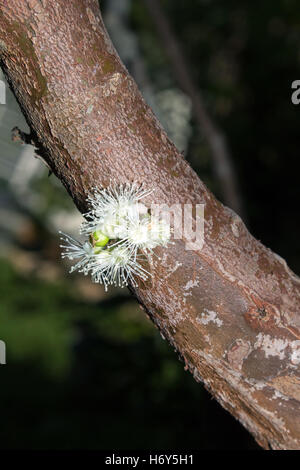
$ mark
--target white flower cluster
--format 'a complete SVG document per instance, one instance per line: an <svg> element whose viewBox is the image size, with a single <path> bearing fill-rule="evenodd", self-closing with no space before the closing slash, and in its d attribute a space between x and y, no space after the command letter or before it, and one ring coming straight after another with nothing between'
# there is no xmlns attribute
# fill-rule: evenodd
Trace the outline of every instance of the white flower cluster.
<svg viewBox="0 0 300 470"><path fill-rule="evenodd" d="M106 290L109 285L124 287L130 282L136 286L135 276L145 280L150 274L139 264L143 257L152 255L154 248L160 245L164 246L170 241L170 226L162 219L150 214L146 206L138 201L152 192L135 183L119 185L102 190L95 189L94 195L88 198L90 211L84 215L86 219L82 224L79 232L85 236L85 242L80 242L61 232L64 243L60 248L63 248L62 257L72 260L76 260L76 264L71 268L70 272L77 271L91 275L93 281L104 285Z"/></svg>

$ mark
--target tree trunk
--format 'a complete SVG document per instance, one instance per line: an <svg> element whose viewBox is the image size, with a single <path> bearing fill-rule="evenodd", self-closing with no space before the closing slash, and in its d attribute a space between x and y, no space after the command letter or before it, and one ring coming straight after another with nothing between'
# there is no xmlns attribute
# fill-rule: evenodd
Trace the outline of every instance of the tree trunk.
<svg viewBox="0 0 300 470"><path fill-rule="evenodd" d="M299 280L289 269L284 261L251 236L238 216L215 199L167 137L161 126L141 96L134 82L122 64L106 33L96 0L0 0L0 50L2 67L35 136L44 147L46 161L65 186L81 212L87 210L86 197L93 187L107 186L112 179L117 183L136 181L156 190L145 202L173 204L205 204L205 240L203 248L197 251L184 249L186 240L176 240L174 245L158 249L161 259L153 259L152 281L142 282L134 290L139 301L161 332L179 353L197 381L201 381L214 397L244 425L264 448L300 449L300 395Z"/></svg>

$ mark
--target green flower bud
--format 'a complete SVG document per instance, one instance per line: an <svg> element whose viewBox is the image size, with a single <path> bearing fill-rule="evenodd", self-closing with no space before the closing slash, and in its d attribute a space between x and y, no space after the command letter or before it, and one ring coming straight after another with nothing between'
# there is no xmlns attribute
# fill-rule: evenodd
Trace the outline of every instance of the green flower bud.
<svg viewBox="0 0 300 470"><path fill-rule="evenodd" d="M102 247L106 246L109 241L109 237L104 234L99 230L96 230L92 235L93 241L94 246L98 247Z"/></svg>

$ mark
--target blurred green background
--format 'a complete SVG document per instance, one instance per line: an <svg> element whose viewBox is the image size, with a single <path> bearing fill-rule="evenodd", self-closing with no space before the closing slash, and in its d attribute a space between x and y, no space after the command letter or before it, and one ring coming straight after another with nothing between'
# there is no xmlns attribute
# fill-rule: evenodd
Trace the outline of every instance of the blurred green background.
<svg viewBox="0 0 300 470"><path fill-rule="evenodd" d="M10 129L17 125L26 132L26 125L12 94L7 89L5 105L0 106L0 337L7 344L7 365L0 365L0 449L13 449L257 449L254 439L196 383L126 290L111 289L108 294L85 278L67 274L68 268L60 259L58 229L74 233L80 221L80 216L60 184L32 154L32 147L11 142ZM300 272L299 225L298 211L299 189L300 108L291 103L291 83L300 77L300 3L292 0L252 1L191 0L184 2L164 0L160 4L190 65L190 72L202 95L207 111L226 136L233 164L239 179L248 227L253 234L285 259L295 272ZM193 104L176 81L166 49L142 0L109 0L101 2L104 19L114 43L128 69L174 141L209 188L222 200L222 192L213 168L210 149L193 116Z"/></svg>

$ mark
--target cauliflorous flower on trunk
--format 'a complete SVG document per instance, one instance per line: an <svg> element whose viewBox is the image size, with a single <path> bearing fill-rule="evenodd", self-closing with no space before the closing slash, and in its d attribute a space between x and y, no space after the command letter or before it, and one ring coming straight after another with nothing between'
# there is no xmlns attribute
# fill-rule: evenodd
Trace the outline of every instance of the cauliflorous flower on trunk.
<svg viewBox="0 0 300 470"><path fill-rule="evenodd" d="M111 238L123 238L126 234L128 226L128 217L137 218L140 213L147 211L146 207L142 204L139 201L152 192L152 190L145 190L142 186L135 183L126 183L119 186L114 186L99 190L96 187L93 195L88 195L88 202L91 208L90 211L84 214L87 220L82 223L80 232L84 234L93 232L101 227L103 233Z"/></svg>
<svg viewBox="0 0 300 470"><path fill-rule="evenodd" d="M90 263L94 255L94 249L92 245L88 240L83 243L66 234L59 232L62 236L61 239L65 244L59 246L65 250L61 253L62 258L67 258L71 260L78 260L75 265L71 267L70 272L71 273L75 271L83 272L85 274L89 273L90 267Z"/></svg>
<svg viewBox="0 0 300 470"><path fill-rule="evenodd" d="M135 183L131 184L127 183L119 186L115 186L102 190L95 189L94 195L88 197L90 211L85 214L86 219L82 224L79 232L87 238L82 242L78 241L68 235L62 233L64 243L62 257L77 261L70 272L76 271L91 275L92 281L104 285L106 290L109 285L124 287L130 283L136 286L136 278L147 279L150 274L141 264L142 259L147 260L147 256L152 254L154 248L160 245L165 247L170 239L170 226L164 221L152 215L145 205L139 201L143 198L151 194L153 190L147 190Z"/></svg>
<svg viewBox="0 0 300 470"><path fill-rule="evenodd" d="M95 256L91 264L91 269L92 281L104 284L106 291L108 285L112 285L122 287L127 286L129 282L133 285L137 285L135 278L136 276L145 280L148 278L149 272L144 269L138 262L137 258L133 259L131 252L126 247L120 246L117 246L103 251Z"/></svg>
<svg viewBox="0 0 300 470"><path fill-rule="evenodd" d="M131 219L128 229L127 237L123 241L124 245L126 246L135 253L136 253L140 250L147 254L153 254L153 249L159 245L164 246L170 241L170 236L171 232L170 225L163 219L158 219L151 215L148 214L140 219Z"/></svg>

